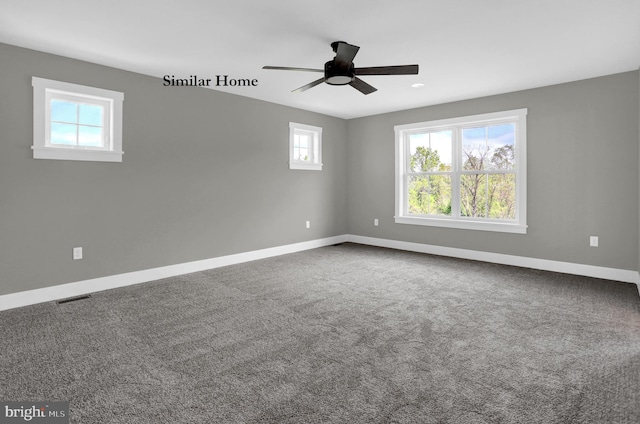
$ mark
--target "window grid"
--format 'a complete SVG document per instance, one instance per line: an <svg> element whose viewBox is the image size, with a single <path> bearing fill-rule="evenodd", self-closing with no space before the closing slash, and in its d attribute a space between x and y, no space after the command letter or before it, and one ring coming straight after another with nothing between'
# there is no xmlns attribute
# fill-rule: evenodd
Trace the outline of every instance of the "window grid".
<svg viewBox="0 0 640 424"><path fill-rule="evenodd" d="M405 169L407 169L404 178L404 186L409 188L412 177L423 176L451 176L451 211L450 216L461 219L475 219L497 221L514 221L515 217L503 219L489 217L490 208L489 199L489 175L513 175L516 185L518 183L515 170L475 169L464 169L462 153L462 127L446 129L452 131L451 144L452 157L457 158L452 161L450 171L414 171L411 162L410 135L423 134L428 137L430 148L432 145L431 141L433 132L442 132L443 129L426 132L415 132L411 134L406 134L404 140ZM466 214L462 203L461 188L464 182L464 175L474 175L483 176L484 182L484 210L484 217L476 214L469 214L468 207ZM407 200L404 211L407 215L422 216L438 216L443 214L430 214L431 203L427 203L427 214L413 213ZM427 182L427 196L432 193L432 185ZM487 135L489 125L483 127Z"/></svg>
<svg viewBox="0 0 640 424"><path fill-rule="evenodd" d="M116 91L32 76L33 94L33 159L41 159L110 162L122 162L123 153L122 148L123 108L124 93ZM52 100L59 101L58 105L72 105L71 109L63 110L52 107ZM58 126L62 130L52 138L52 126Z"/></svg>
<svg viewBox="0 0 640 424"><path fill-rule="evenodd" d="M322 128L309 125L289 122L289 168L301 170L322 170Z"/></svg>
<svg viewBox="0 0 640 424"><path fill-rule="evenodd" d="M74 146L83 146L80 142L80 129L83 127L100 129L100 141L97 147L104 147L104 107L100 106L101 110L101 125L83 124L80 118L81 106L97 106L96 104L84 103L61 99L52 96L48 107L53 108L53 101L63 102L68 104L72 104L76 106L75 121L56 120L52 117L50 121L51 125L50 135L51 144L62 145L70 145L67 143L55 142L53 134L53 124L58 124L73 125L75 128L75 141ZM92 146L89 142L83 145L85 146Z"/></svg>
<svg viewBox="0 0 640 424"><path fill-rule="evenodd" d="M314 138L312 133L306 131L296 130L294 132L294 159L299 161L312 162L314 161L313 148L313 142Z"/></svg>
<svg viewBox="0 0 640 424"><path fill-rule="evenodd" d="M526 109L414 124L396 126L397 159L396 182L396 223L428 225L521 233L526 233ZM433 136L450 130L450 138L445 146L441 141L435 152L446 150L445 156L450 153L452 159L448 167L430 165L417 168L414 163L418 145L427 148L433 148ZM446 190L442 190L442 181L446 182ZM440 186L433 181L440 180Z"/></svg>

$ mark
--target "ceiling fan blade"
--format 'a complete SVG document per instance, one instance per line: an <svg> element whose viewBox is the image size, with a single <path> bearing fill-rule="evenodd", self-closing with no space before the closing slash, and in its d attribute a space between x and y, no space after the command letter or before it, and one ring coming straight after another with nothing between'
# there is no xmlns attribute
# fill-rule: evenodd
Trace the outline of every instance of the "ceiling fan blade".
<svg viewBox="0 0 640 424"><path fill-rule="evenodd" d="M376 91L377 91L377 89L360 79L356 77L348 84L355 88L359 91L366 95L367 95Z"/></svg>
<svg viewBox="0 0 640 424"><path fill-rule="evenodd" d="M358 52L360 47L349 44L345 42L338 42L336 50L335 64L340 67L349 68L352 63L354 58Z"/></svg>
<svg viewBox="0 0 640 424"><path fill-rule="evenodd" d="M319 79L303 86L296 89L292 90L292 92L303 92L324 82L325 80L325 78L323 77Z"/></svg>
<svg viewBox="0 0 640 424"><path fill-rule="evenodd" d="M278 70L301 71L310 72L323 72L325 71L321 69L307 68L288 67L270 66L263 66L263 68L261 69Z"/></svg>
<svg viewBox="0 0 640 424"><path fill-rule="evenodd" d="M397 66L383 66L373 67L355 68L354 71L356 75L405 75L418 74L419 66L417 65L401 65Z"/></svg>

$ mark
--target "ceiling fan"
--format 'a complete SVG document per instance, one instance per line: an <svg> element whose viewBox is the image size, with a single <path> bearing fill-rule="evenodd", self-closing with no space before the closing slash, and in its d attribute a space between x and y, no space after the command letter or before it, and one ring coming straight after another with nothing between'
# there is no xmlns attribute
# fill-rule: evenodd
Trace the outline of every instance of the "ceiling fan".
<svg viewBox="0 0 640 424"><path fill-rule="evenodd" d="M342 41L334 41L331 46L336 55L333 59L325 63L324 69L286 67L274 66L264 66L263 69L314 72L324 72L324 76L319 79L294 90L291 92L303 92L324 82L331 85L350 85L365 95L375 92L377 89L359 78L357 76L368 75L407 75L418 74L418 65L383 66L356 68L353 62L353 60L360 48Z"/></svg>

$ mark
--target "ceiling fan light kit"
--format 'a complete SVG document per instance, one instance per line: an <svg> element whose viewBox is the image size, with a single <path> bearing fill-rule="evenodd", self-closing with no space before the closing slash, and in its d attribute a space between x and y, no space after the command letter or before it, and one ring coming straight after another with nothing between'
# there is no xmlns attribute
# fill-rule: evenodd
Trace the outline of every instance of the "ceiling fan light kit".
<svg viewBox="0 0 640 424"><path fill-rule="evenodd" d="M324 71L325 73L325 83L332 85L346 85L350 83L354 80L355 76L353 71L354 67L353 65L348 69L342 69L335 66L332 60L325 63Z"/></svg>
<svg viewBox="0 0 640 424"><path fill-rule="evenodd" d="M356 76L359 75L414 75L418 74L418 65L405 65L385 66L356 68L353 62L353 59L361 47L349 44L343 41L337 41L330 44L336 55L333 59L325 63L324 69L301 68L274 66L264 66L263 69L314 72L324 72L324 77L296 89L292 92L303 92L324 82L330 85L349 85L366 95L377 91L377 89Z"/></svg>

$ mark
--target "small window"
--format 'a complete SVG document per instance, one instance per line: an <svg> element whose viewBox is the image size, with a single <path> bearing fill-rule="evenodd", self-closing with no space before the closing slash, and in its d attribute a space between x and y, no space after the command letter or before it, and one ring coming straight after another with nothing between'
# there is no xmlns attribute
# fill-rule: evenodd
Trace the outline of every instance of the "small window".
<svg viewBox="0 0 640 424"><path fill-rule="evenodd" d="M526 233L526 108L508 111L396 126L396 223L516 233Z"/></svg>
<svg viewBox="0 0 640 424"><path fill-rule="evenodd" d="M290 159L289 164L290 169L315 170L322 170L322 128L308 125L290 122Z"/></svg>
<svg viewBox="0 0 640 424"><path fill-rule="evenodd" d="M34 132L33 157L39 159L77 160L88 161L122 162L122 111L123 93L41 78L33 77L32 82L34 89Z"/></svg>

